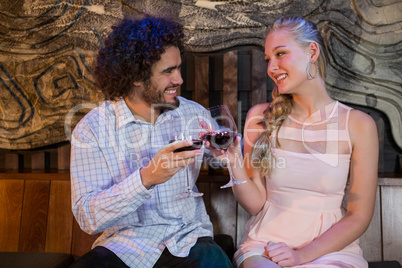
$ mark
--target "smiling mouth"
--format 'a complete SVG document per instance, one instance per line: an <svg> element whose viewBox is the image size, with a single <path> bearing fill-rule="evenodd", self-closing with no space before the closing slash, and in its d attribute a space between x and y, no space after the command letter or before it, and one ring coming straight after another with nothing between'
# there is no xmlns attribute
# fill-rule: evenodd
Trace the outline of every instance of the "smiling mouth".
<svg viewBox="0 0 402 268"><path fill-rule="evenodd" d="M279 75L275 77L277 81L278 82L279 82L287 77L287 74L283 74Z"/></svg>
<svg viewBox="0 0 402 268"><path fill-rule="evenodd" d="M177 92L177 88L173 88L175 89L166 89L165 92L167 94L175 94Z"/></svg>

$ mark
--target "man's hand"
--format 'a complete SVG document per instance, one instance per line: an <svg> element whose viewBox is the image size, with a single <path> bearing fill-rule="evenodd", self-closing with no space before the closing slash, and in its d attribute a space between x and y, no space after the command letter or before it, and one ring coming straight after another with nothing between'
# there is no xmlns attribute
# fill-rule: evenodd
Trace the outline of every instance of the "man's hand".
<svg viewBox="0 0 402 268"><path fill-rule="evenodd" d="M198 149L190 151L174 152L175 150L192 145L193 141L189 140L183 141L177 141L170 144L162 148L151 160L147 165L141 168L140 172L143 184L145 188L149 189L153 185L164 183L168 180L180 170L184 167L194 162L196 156L202 155L202 151Z"/></svg>

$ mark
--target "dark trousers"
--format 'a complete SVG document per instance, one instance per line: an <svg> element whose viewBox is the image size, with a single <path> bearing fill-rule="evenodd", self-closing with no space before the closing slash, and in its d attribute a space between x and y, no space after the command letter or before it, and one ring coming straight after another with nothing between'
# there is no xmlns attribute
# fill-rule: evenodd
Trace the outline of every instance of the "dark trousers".
<svg viewBox="0 0 402 268"><path fill-rule="evenodd" d="M167 248L165 249L155 265L152 267L157 268L202 268L231 268L233 267L225 252L215 243L211 237L200 237L195 245L191 249L188 256L184 258L174 256L169 252ZM98 246L85 254L73 264L70 268L85 268L89 267L100 268L127 268L128 266L111 251L104 247Z"/></svg>

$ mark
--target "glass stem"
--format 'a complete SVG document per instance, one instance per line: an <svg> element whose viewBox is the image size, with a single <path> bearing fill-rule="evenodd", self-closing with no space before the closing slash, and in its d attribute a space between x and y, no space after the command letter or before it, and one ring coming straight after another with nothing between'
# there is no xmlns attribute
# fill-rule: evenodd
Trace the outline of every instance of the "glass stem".
<svg viewBox="0 0 402 268"><path fill-rule="evenodd" d="M225 152L227 160L228 169L230 174L230 180L235 180L235 178L234 178L230 162L227 150L226 148Z"/></svg>
<svg viewBox="0 0 402 268"><path fill-rule="evenodd" d="M187 185L187 191L190 192L192 191L190 187L189 178L188 170L188 166L186 166L186 171Z"/></svg>

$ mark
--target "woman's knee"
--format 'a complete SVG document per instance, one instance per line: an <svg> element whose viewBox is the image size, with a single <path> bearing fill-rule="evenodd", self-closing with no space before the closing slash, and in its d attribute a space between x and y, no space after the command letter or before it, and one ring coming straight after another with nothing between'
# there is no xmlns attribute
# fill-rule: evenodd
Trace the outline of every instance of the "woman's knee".
<svg viewBox="0 0 402 268"><path fill-rule="evenodd" d="M239 268L279 268L281 267L277 264L266 258L262 256L256 255L257 256L252 256L245 259L239 266Z"/></svg>

